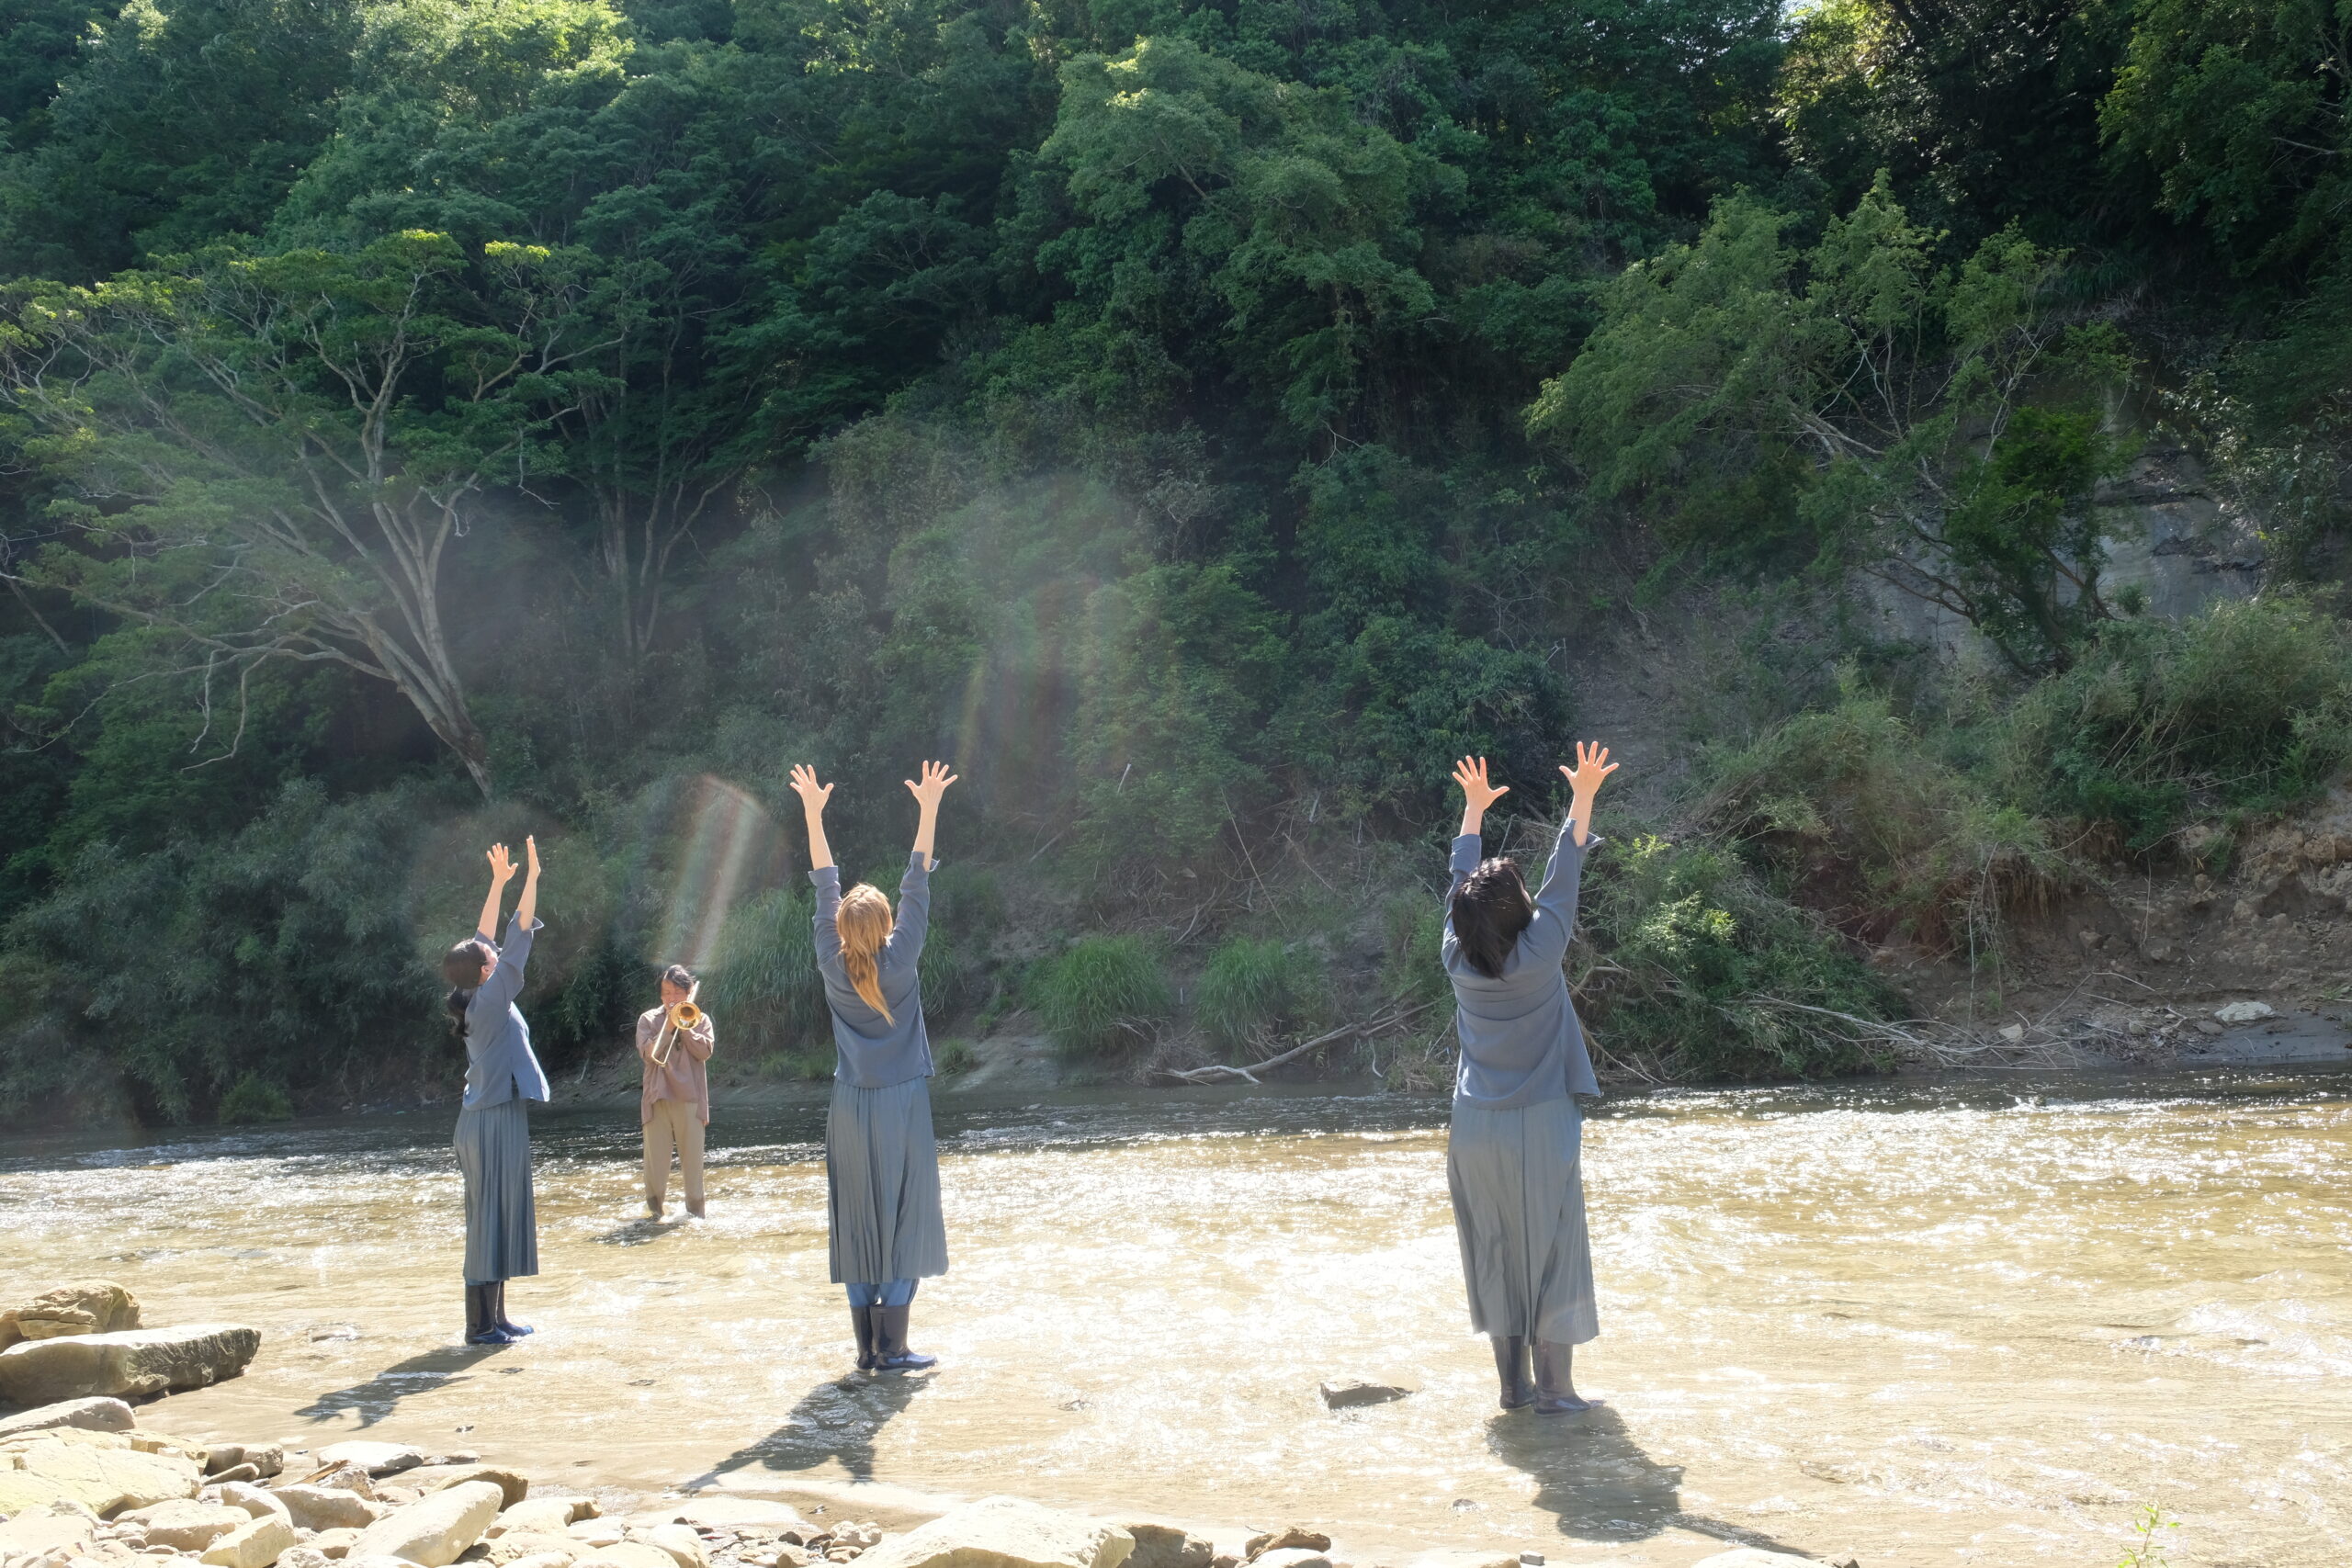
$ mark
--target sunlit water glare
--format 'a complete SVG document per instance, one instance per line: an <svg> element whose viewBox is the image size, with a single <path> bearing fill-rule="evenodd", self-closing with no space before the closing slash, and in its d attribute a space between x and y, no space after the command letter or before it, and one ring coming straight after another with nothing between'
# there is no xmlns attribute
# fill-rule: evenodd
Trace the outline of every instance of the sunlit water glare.
<svg viewBox="0 0 2352 1568"><path fill-rule="evenodd" d="M1390 1097L1065 1096L1041 1102L938 1098L953 1271L918 1298L915 1341L944 1358L933 1378L844 1383L850 1325L826 1274L820 1105L718 1111L709 1222L656 1227L637 1218L636 1131L628 1111L553 1111L536 1117L543 1275L510 1288L510 1305L541 1332L495 1353L458 1348L461 1224L447 1112L113 1147L18 1148L0 1167L0 1277L28 1284L96 1273L130 1285L158 1321L229 1317L262 1326L266 1348L246 1378L170 1402L172 1426L308 1447L351 1431L481 1450L586 1485L713 1484L760 1492L862 1479L955 1495L1006 1490L1079 1506L1120 1506L1216 1526L1322 1521L1358 1564L1400 1561L1419 1546L1544 1550L1554 1562L1686 1562L1738 1540L1860 1555L1868 1568L1934 1562L2113 1564L2136 1503L2156 1499L2185 1522L2165 1547L2174 1564L2335 1564L2352 1538L2352 1079L2248 1076L1693 1093L1612 1100L1587 1123L1586 1162L1603 1337L1579 1358L1578 1381L1608 1406L1574 1421L1497 1414L1487 1348L1468 1334L1443 1176L1443 1103ZM1314 1390L1336 1374L1396 1377L1420 1388L1402 1402L1332 1416Z"/></svg>

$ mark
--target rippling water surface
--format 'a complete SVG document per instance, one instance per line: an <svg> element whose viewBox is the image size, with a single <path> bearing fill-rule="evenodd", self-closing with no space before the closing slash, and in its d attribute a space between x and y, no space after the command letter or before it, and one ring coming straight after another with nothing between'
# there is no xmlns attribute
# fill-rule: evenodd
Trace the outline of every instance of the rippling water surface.
<svg viewBox="0 0 2352 1568"><path fill-rule="evenodd" d="M19 1146L0 1161L0 1279L32 1283L94 1272L129 1283L158 1321L235 1317L266 1330L264 1352L245 1379L171 1401L175 1427L310 1446L355 1431L482 1451L586 1483L783 1491L855 1481L1131 1507L1218 1526L1325 1521L1357 1562L1400 1562L1418 1547L1543 1550L1553 1562L1689 1562L1731 1540L1860 1555L1866 1567L1942 1562L2113 1564L2137 1502L2156 1500L2184 1522L2165 1547L2173 1564L2338 1564L2352 1534L2352 1078L2256 1075L1690 1093L1611 1100L1588 1122L1585 1156L1603 1337L1579 1356L1578 1382L1608 1404L1570 1421L1497 1414L1485 1342L1469 1336L1443 1180L1443 1103L1386 1097L1177 1095L938 1100L953 1271L918 1298L915 1340L944 1359L935 1376L843 1384L849 1323L826 1273L820 1105L718 1111L708 1223L654 1226L638 1213L633 1111L554 1110L537 1116L543 1275L510 1287L510 1307L541 1332L497 1352L459 1348L461 1224L447 1112L112 1146ZM1334 1416L1314 1396L1318 1379L1351 1372L1413 1382L1412 1398Z"/></svg>

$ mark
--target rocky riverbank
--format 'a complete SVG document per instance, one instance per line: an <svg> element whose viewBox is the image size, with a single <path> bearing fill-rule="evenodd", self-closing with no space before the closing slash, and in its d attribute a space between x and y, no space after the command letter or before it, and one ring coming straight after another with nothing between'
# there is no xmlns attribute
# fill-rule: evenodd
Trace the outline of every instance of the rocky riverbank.
<svg viewBox="0 0 2352 1568"><path fill-rule="evenodd" d="M409 1445L354 1439L303 1452L277 1445L192 1441L165 1433L118 1398L85 1397L0 1419L0 1568L811 1568L820 1562L873 1568L1353 1568L1327 1529L1299 1524L1226 1540L1159 1519L1085 1517L1005 1495L983 1497L894 1533L872 1522L812 1520L788 1503L735 1495L604 1499L535 1483L534 1478L472 1451L430 1454ZM1697 1568L1825 1568L1815 1560L1742 1547L1708 1557ZM1424 1568L1532 1568L1543 1557L1440 1551L1424 1554ZM1860 1568L1849 1558L1826 1568Z"/></svg>

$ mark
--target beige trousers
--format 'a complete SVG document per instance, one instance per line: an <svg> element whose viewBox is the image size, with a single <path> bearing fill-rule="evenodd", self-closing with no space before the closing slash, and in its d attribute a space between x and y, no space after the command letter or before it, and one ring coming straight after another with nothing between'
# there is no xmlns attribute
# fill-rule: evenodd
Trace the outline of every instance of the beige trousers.
<svg viewBox="0 0 2352 1568"><path fill-rule="evenodd" d="M690 1211L701 1211L705 1201L703 1166L705 1131L695 1102L666 1100L655 1101L650 1118L643 1124L645 1194L655 1205L663 1201L674 1145L681 1168L685 1202Z"/></svg>

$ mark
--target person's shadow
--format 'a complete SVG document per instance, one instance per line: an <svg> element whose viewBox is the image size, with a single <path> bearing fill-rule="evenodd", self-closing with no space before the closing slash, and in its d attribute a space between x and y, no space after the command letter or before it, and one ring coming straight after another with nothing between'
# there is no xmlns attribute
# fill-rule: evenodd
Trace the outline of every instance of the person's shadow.
<svg viewBox="0 0 2352 1568"><path fill-rule="evenodd" d="M321 1394L295 1413L319 1421L354 1412L358 1413L360 1427L370 1427L388 1416L403 1399L468 1382L478 1368L506 1347L462 1345L436 1348L389 1367L364 1382Z"/></svg>
<svg viewBox="0 0 2352 1568"><path fill-rule="evenodd" d="M875 1438L887 1423L905 1409L931 1380L899 1374L867 1377L855 1374L822 1382L808 1389L775 1431L728 1455L704 1473L683 1484L684 1491L712 1484L723 1475L757 1467L771 1472L807 1472L836 1458L854 1482L873 1480Z"/></svg>
<svg viewBox="0 0 2352 1568"><path fill-rule="evenodd" d="M1618 1413L1607 1404L1596 1404L1580 1415L1540 1417L1527 1411L1498 1415L1487 1422L1489 1449L1505 1462L1531 1475L1537 1483L1536 1506L1555 1515L1561 1535L1583 1540L1630 1541L1646 1539L1676 1527L1724 1540L1729 1546L1750 1546L1803 1556L1808 1553L1758 1531L1686 1511L1679 1499L1682 1468L1654 1461L1634 1438Z"/></svg>

